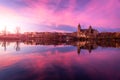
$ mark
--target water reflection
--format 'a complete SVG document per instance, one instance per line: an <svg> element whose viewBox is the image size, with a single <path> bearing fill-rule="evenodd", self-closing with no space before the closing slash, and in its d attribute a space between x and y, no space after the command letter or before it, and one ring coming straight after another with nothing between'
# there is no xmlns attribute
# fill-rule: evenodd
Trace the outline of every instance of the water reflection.
<svg viewBox="0 0 120 80"><path fill-rule="evenodd" d="M12 43L14 43L14 48L16 51L20 51L21 47L20 49L20 44L24 43L22 44L30 46L28 45L34 45L38 46L39 45L48 46L52 45L56 47L62 45L68 45L73 46L77 48L77 53L80 54L81 50L84 49L89 51L89 53L93 52L91 51L97 49L99 45L101 47L106 47L106 48L110 47L115 48L120 48L120 44L119 41L109 41L111 40L107 41L106 40L102 41L99 41L101 40L97 41L92 40L84 41L58 41L46 40L48 41L39 39L35 39L33 40L27 40L23 41L19 40L4 40L0 41L1 46L4 47L4 51L8 50L7 49L7 45L8 46Z"/></svg>
<svg viewBox="0 0 120 80"><path fill-rule="evenodd" d="M0 54L0 80L120 80L120 63L119 65L120 57L120 43L117 41L69 41L49 41L31 40L27 40L23 41L19 40L2 40L0 43L3 49L3 50L10 51L11 51L11 47L17 51L12 51L11 54ZM92 53L89 55L82 55L82 53L88 53L86 52ZM19 52L23 53L21 54L15 54Z"/></svg>
<svg viewBox="0 0 120 80"><path fill-rule="evenodd" d="M21 41L19 40L3 40L1 41L0 42L1 46L4 47L4 51L8 50L7 49L7 45L8 46L12 43L16 43L14 44L15 46L14 47L16 51L20 51L20 45Z"/></svg>

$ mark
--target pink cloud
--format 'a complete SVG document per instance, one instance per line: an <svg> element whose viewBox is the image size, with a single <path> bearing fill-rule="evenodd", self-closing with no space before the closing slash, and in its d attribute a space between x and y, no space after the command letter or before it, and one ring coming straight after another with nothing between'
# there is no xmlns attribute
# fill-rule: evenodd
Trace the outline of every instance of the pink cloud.
<svg viewBox="0 0 120 80"><path fill-rule="evenodd" d="M67 24L76 26L80 21L82 25L83 24L88 24L86 25L92 24L96 26L111 26L109 27L115 26L119 26L118 21L117 19L116 21L116 17L115 13L119 12L115 10L119 7L119 2L117 0L113 1L115 0L105 1L104 0L100 1L98 1L92 0L88 5L87 3L87 8L83 11L77 12L79 13L73 12L74 7L73 9L73 6L76 4L74 0L71 0L71 3L69 4L69 8L65 9L61 11L56 12L55 13L53 9L48 9L48 7L46 3L48 3L48 1L43 1L42 0L43 4L39 3L40 2L36 3L31 1L30 3L34 5L32 8L26 8L25 10L23 8L23 12L24 11L28 14L30 13L33 23L35 20L36 24L37 22L41 22L41 23L45 21L46 22L50 23L63 24ZM105 2L101 2L103 1L104 1ZM113 24L116 23L118 24ZM59 4L59 1L58 2Z"/></svg>
<svg viewBox="0 0 120 80"><path fill-rule="evenodd" d="M77 3L76 0L68 0L68 2L67 3L63 1L63 4L61 4L62 0L35 0L37 1L31 0L21 0L28 5L28 6L21 8L18 10L17 11L19 12L15 12L21 17L24 17L21 20L22 27L23 26L32 26L29 28L25 28L28 29L28 30L36 25L37 25L44 31L44 29L40 26L39 25L41 25L46 24L44 25L49 25L48 27L53 25L54 23L58 28L58 25L63 24L73 26L76 28L77 24L80 23L83 25L87 26L92 25L96 28L108 28L106 27L113 28L119 28L120 24L119 23L120 15L119 17L120 10L119 12L120 7L120 3L119 0L108 0L110 1L103 0L99 1L93 0L86 0L86 2L85 2L82 0L81 1L81 3L84 2L84 5L82 6ZM77 7L80 8L80 10L78 9L79 10L74 9ZM81 9L82 8L82 11Z"/></svg>

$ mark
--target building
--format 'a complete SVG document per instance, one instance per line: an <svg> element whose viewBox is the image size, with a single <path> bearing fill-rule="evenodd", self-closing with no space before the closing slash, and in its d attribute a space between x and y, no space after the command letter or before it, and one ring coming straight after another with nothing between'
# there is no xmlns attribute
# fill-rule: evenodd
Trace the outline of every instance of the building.
<svg viewBox="0 0 120 80"><path fill-rule="evenodd" d="M78 27L77 36L79 38L96 38L99 32L97 30L92 28L92 26L88 26L90 27L87 29L81 29L81 25L79 23Z"/></svg>

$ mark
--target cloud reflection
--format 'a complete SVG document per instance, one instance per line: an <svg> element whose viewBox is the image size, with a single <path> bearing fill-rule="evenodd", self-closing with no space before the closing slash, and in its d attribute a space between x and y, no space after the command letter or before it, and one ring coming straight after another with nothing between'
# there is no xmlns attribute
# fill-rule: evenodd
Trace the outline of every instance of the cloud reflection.
<svg viewBox="0 0 120 80"><path fill-rule="evenodd" d="M19 55L8 54L9 57L3 56L2 55L0 61L1 65L7 65L5 66L1 66L0 69L0 79L9 80L20 80L18 79L27 80L25 79L34 80L38 79L43 80L52 79L61 80L61 79L65 80L68 79L72 80L77 79L81 79L88 80L86 79L94 80L92 79L100 80L98 79L107 80L111 80L116 79L116 80L120 78L119 71L120 64L119 66L119 56L120 58L119 51L115 52L113 48L113 52L112 52L108 50L103 50L102 52L94 51L92 55L80 56L77 55L76 52L65 52L69 54L60 54L60 52L56 52L56 54L52 54L52 52L47 52L47 56L40 55L40 53L38 54L33 53L31 54L24 54L24 57L23 54ZM11 78L8 77L10 76Z"/></svg>

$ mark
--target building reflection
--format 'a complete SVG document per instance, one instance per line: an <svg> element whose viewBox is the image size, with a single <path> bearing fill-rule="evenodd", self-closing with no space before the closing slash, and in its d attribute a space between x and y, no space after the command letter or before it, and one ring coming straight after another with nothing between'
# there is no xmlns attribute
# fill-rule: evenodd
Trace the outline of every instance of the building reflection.
<svg viewBox="0 0 120 80"><path fill-rule="evenodd" d="M75 45L77 48L77 53L80 54L82 48L83 49L90 51L88 52L90 53L93 51L91 50L97 49L98 45L97 46L96 42L92 41L77 41L77 44Z"/></svg>
<svg viewBox="0 0 120 80"><path fill-rule="evenodd" d="M69 45L74 46L77 48L77 52L79 55L82 49L90 51L89 52L89 53L93 52L91 51L98 48L98 46L105 47L109 47L120 48L120 44L119 41L97 41L93 40L81 41L55 41L57 40L53 41L55 40L50 40L36 39L32 39L30 40L23 40L25 41L17 40L0 40L0 44L3 48L4 46L4 51L8 50L7 49L7 46L10 46L11 43L14 43L14 48L16 51L20 51L20 44L23 43L26 45L54 45L56 47L60 45Z"/></svg>

